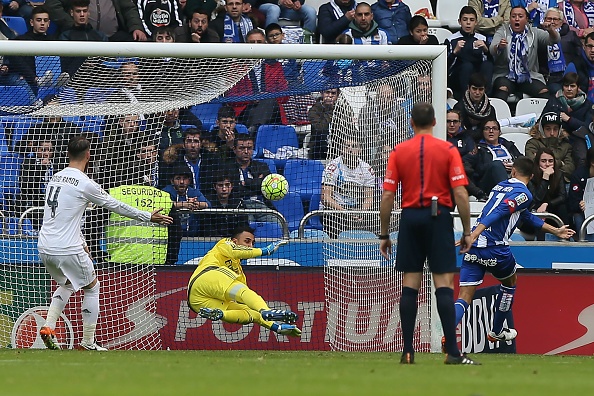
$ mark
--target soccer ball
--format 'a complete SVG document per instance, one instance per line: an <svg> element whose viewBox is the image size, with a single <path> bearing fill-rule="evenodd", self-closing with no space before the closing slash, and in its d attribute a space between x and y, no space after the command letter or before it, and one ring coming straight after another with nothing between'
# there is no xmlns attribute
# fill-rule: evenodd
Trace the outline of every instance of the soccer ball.
<svg viewBox="0 0 594 396"><path fill-rule="evenodd" d="M287 194L289 187L288 183L285 177L279 174L272 173L268 175L262 180L261 189L262 193L265 198L269 200L276 201L281 199Z"/></svg>

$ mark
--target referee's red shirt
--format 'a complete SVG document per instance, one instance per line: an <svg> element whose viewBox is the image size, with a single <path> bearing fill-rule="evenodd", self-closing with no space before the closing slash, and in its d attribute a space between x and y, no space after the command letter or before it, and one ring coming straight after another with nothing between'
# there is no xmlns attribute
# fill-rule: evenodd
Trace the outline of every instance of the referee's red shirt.
<svg viewBox="0 0 594 396"><path fill-rule="evenodd" d="M434 137L428 134L420 134L396 146L390 154L384 180L383 189L395 192L400 181L402 185L402 208L415 208L430 207L432 197L437 196L440 205L452 207L451 189L458 186L464 186L468 184L461 157L457 148L449 142Z"/></svg>

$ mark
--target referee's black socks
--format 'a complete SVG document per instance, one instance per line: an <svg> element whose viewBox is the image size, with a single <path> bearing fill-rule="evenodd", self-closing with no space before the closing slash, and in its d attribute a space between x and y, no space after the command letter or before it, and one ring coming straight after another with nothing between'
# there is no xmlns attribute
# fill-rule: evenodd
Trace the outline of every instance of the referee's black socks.
<svg viewBox="0 0 594 396"><path fill-rule="evenodd" d="M403 338L403 353L414 353L413 341L414 331L417 313L417 304L418 290L407 287L403 287L399 306Z"/></svg>
<svg viewBox="0 0 594 396"><path fill-rule="evenodd" d="M454 293L453 289L446 287L440 287L435 290L435 292L437 303L437 308L441 321L445 338L446 338L445 349L450 356L457 357L461 355L456 341L456 329L454 301Z"/></svg>

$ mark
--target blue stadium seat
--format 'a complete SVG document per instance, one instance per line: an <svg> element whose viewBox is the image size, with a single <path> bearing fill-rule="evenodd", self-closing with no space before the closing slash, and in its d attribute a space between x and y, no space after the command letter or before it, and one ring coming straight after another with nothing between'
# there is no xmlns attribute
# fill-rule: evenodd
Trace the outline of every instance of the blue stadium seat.
<svg viewBox="0 0 594 396"><path fill-rule="evenodd" d="M48 71L52 73L53 75L52 81L55 83L57 79L60 75L62 71L61 67L60 56L43 56L35 56L36 74L38 77L42 77Z"/></svg>
<svg viewBox="0 0 594 396"><path fill-rule="evenodd" d="M289 184L289 189L299 193L302 200L306 201L311 200L312 195L317 194L321 194L321 190L322 174L324 170L324 166L322 162L317 160L297 159L291 159L286 162L284 170L284 175Z"/></svg>
<svg viewBox="0 0 594 396"><path fill-rule="evenodd" d="M15 31L18 35L22 35L28 32L28 27L27 23L24 18L16 16L3 16L3 18L9 27Z"/></svg>
<svg viewBox="0 0 594 396"><path fill-rule="evenodd" d="M250 133L246 125L237 123L235 128L239 134L248 134Z"/></svg>
<svg viewBox="0 0 594 396"><path fill-rule="evenodd" d="M304 239L330 239L329 235L325 232L321 230L315 229L304 229ZM295 230L290 233L290 239L298 239L298 230Z"/></svg>
<svg viewBox="0 0 594 396"><path fill-rule="evenodd" d="M277 201L273 201L275 208L284 216L288 223L289 230L290 232L298 229L300 222L304 215L304 211L302 202L300 197L298 193L292 192L288 192L283 199Z"/></svg>
<svg viewBox="0 0 594 396"><path fill-rule="evenodd" d="M218 109L223 105L219 103L204 103L202 104L196 105L191 108L191 112L202 122L203 129L209 131L213 125L215 125L217 118Z"/></svg>
<svg viewBox="0 0 594 396"><path fill-rule="evenodd" d="M28 132L30 127L35 124L43 120L40 118L35 118L24 116L17 117L3 117L2 122L5 128L10 128L12 131L12 137L11 146L14 151L16 145Z"/></svg>
<svg viewBox="0 0 594 396"><path fill-rule="evenodd" d="M17 217L8 217L4 219L3 230L3 234L14 235L25 235L30 236L37 235L33 227L31 220L27 218L23 219L22 225L20 230L18 226L19 218Z"/></svg>
<svg viewBox="0 0 594 396"><path fill-rule="evenodd" d="M261 158L256 160L261 161L267 164L271 173L277 173L277 168L274 159L266 158Z"/></svg>
<svg viewBox="0 0 594 396"><path fill-rule="evenodd" d="M19 190L19 178L22 159L16 154L7 153L9 154L0 156L0 189L6 198L9 195L16 195Z"/></svg>
<svg viewBox="0 0 594 396"><path fill-rule="evenodd" d="M299 144L297 134L293 126L264 124L260 126L257 133L255 143L255 151L259 157L263 156L264 149L274 154L275 154L280 147L288 146L298 148ZM277 168L284 168L287 159L275 159L275 161Z"/></svg>
<svg viewBox="0 0 594 396"><path fill-rule="evenodd" d="M255 238L264 238L281 239L283 236L282 232L282 228L280 224L276 222L250 222L250 226L255 229Z"/></svg>
<svg viewBox="0 0 594 396"><path fill-rule="evenodd" d="M338 236L338 239L377 239L377 237L373 232L364 230L346 230L341 232Z"/></svg>
<svg viewBox="0 0 594 396"><path fill-rule="evenodd" d="M323 230L323 225L320 216L314 216L308 221L306 225L306 229L314 229ZM309 203L309 211L319 210L320 208L321 194L312 194Z"/></svg>
<svg viewBox="0 0 594 396"><path fill-rule="evenodd" d="M32 104L34 98L31 97L31 91L27 87L21 86L0 86L0 106L28 106Z"/></svg>
<svg viewBox="0 0 594 396"><path fill-rule="evenodd" d="M312 90L317 91L321 91L325 89L325 85L326 79L322 75L322 71L326 63L326 60L305 60L302 65L302 69L304 85Z"/></svg>

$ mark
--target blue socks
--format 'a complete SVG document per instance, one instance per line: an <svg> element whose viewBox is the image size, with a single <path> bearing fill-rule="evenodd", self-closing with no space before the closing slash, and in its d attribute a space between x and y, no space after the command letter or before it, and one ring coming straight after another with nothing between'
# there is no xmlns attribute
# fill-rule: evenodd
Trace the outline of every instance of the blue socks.
<svg viewBox="0 0 594 396"><path fill-rule="evenodd" d="M508 287L500 285L500 290L497 297L495 305L495 310L492 331L496 334L500 334L503 328L503 324L512 305L514 296L516 290L516 286Z"/></svg>
<svg viewBox="0 0 594 396"><path fill-rule="evenodd" d="M456 314L455 319L456 327L461 321L463 316L467 309L468 309L469 305L466 301L462 299L458 299L455 303L455 312Z"/></svg>

